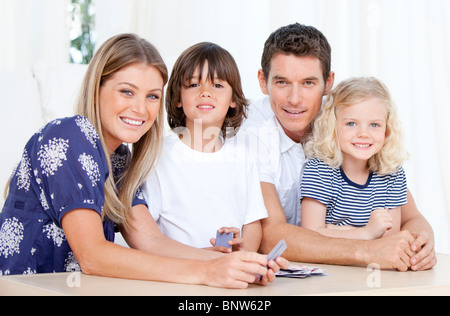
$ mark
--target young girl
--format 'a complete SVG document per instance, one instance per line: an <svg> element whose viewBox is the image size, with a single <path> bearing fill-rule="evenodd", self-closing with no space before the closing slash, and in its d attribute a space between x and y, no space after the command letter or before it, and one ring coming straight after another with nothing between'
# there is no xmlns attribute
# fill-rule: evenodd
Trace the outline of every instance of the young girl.
<svg viewBox="0 0 450 316"><path fill-rule="evenodd" d="M375 239L400 230L401 218L401 207L407 203L406 196L407 190L405 172L401 166L407 155L401 143L401 132L396 110L386 87L375 78L354 78L341 83L332 91L316 121L311 139L306 144L306 152L311 159L306 166L303 176L301 188L302 203L301 214L301 225L331 237L362 239Z"/></svg>
<svg viewBox="0 0 450 316"><path fill-rule="evenodd" d="M260 284L267 284L275 279L274 272L266 268L267 258L255 253L239 253L221 257L213 253L185 246L162 235L149 213L139 187L154 164L162 142L163 89L168 77L166 66L156 49L148 42L132 34L122 34L114 37L101 46L95 55L87 71L79 99L77 116L53 121L34 134L26 146L20 163L11 177L6 202L0 217L0 275L46 273L81 270L85 273L113 277L243 288L258 279L258 275L265 275ZM113 243L115 225L121 228L126 240L134 249L125 248ZM128 149L123 143L133 144L133 155ZM279 266L271 261L270 269L277 271Z"/></svg>
<svg viewBox="0 0 450 316"><path fill-rule="evenodd" d="M166 137L164 153L156 170L156 174L150 178L144 190L144 195L149 197L150 204L149 209L164 234L174 239L195 247L205 248L215 244L216 231L234 233L234 239L228 243L236 250L258 251L262 235L260 219L267 217L256 168L249 156L245 146L234 135L244 119L247 102L242 91L239 72L234 59L226 50L212 43L199 43L184 51L175 64L167 90L166 106L169 124L174 132ZM230 249L219 248L224 252Z"/></svg>

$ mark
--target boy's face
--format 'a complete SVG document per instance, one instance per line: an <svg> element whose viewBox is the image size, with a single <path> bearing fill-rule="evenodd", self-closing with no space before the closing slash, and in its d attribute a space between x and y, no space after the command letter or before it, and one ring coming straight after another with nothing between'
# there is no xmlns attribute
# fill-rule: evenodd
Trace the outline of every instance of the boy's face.
<svg viewBox="0 0 450 316"><path fill-rule="evenodd" d="M328 94L331 90L334 82L334 73L331 73L327 81L324 80L321 64L318 58L310 56L299 56L279 54L272 59L269 77L266 79L261 69L258 75L262 92L270 97L270 101L272 109L286 135L296 142L304 141L310 130L311 123L318 113L321 107L323 96Z"/></svg>
<svg viewBox="0 0 450 316"><path fill-rule="evenodd" d="M197 67L191 79L181 89L181 99L178 107L182 108L186 117L185 126L193 133L195 126L195 121L201 122L203 128L215 127L220 130L230 108L235 108L236 104L233 100L233 90L229 83L216 77L212 83L208 75L208 63L206 62L203 68L203 73L200 77L200 69Z"/></svg>

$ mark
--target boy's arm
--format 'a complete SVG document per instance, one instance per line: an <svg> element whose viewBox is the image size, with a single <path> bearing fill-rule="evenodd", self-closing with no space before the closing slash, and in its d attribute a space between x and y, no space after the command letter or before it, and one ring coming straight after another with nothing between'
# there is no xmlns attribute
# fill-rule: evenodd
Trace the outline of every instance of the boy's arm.
<svg viewBox="0 0 450 316"><path fill-rule="evenodd" d="M245 251L256 252L257 252L260 246L262 237L262 231L261 220L260 222L259 220L243 226L242 231L242 237L244 241L244 243L243 247Z"/></svg>

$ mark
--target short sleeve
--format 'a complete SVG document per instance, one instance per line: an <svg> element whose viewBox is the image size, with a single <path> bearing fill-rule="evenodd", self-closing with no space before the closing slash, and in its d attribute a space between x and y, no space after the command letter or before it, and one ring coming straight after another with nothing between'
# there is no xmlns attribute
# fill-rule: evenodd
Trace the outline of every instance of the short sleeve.
<svg viewBox="0 0 450 316"><path fill-rule="evenodd" d="M158 177L157 172L155 172L150 174L144 182L142 189L142 196L145 201L147 201L147 205L150 212L155 222L159 219L161 211L162 205L162 201L161 186Z"/></svg>
<svg viewBox="0 0 450 316"><path fill-rule="evenodd" d="M41 192L40 199L44 209L53 220L60 226L62 217L71 210L82 208L92 209L101 215L105 200L104 185L109 175L109 171L102 146L94 126L85 117L77 116L76 117L53 121L42 130L35 148L34 172Z"/></svg>
<svg viewBox="0 0 450 316"><path fill-rule="evenodd" d="M403 168L400 167L399 171L391 175L388 182L387 193L386 208L393 209L403 205L407 204L407 185L406 174Z"/></svg>
<svg viewBox="0 0 450 316"><path fill-rule="evenodd" d="M332 199L333 195L332 191L333 183L333 169L320 160L315 158L307 162L304 172L301 183L301 199L308 197L316 200L324 205L328 205Z"/></svg>
<svg viewBox="0 0 450 316"><path fill-rule="evenodd" d="M244 225L246 225L254 222L268 217L267 210L264 203L264 199L262 194L259 176L257 166L253 161L247 161L247 207L247 211L245 220Z"/></svg>

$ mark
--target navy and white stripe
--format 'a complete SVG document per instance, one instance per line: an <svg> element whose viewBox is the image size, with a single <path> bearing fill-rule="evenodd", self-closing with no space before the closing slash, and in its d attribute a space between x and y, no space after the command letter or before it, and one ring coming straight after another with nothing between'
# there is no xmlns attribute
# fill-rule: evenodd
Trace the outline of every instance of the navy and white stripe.
<svg viewBox="0 0 450 316"><path fill-rule="evenodd" d="M305 169L301 185L301 198L306 197L312 198L325 205L327 209L326 220L326 224L332 224L341 226L348 225L359 227L365 226L368 222L372 211L378 209L393 209L407 203L407 187L406 176L403 168L400 168L398 172L388 175L380 175L377 173L371 173L366 184L362 185L357 184L348 179L344 172L341 168L332 168L326 164L321 160L315 158L309 161Z"/></svg>

